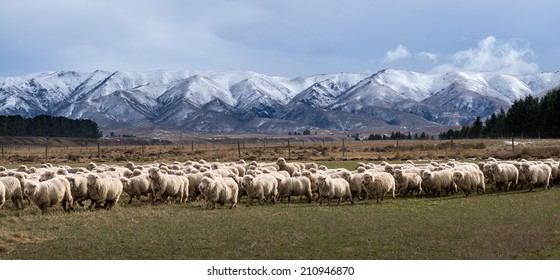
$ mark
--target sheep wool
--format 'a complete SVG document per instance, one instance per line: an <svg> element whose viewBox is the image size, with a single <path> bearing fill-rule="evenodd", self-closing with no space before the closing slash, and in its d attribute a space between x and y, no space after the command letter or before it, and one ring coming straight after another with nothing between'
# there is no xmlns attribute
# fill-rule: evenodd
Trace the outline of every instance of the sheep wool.
<svg viewBox="0 0 560 280"><path fill-rule="evenodd" d="M65 178L59 177L51 179L42 182L27 180L24 187L24 192L27 197L41 210L41 214L46 214L48 208L58 203L61 203L63 210L74 210L72 205L73 203L73 199L71 195L70 186L69 182ZM68 203L68 209L66 208Z"/></svg>

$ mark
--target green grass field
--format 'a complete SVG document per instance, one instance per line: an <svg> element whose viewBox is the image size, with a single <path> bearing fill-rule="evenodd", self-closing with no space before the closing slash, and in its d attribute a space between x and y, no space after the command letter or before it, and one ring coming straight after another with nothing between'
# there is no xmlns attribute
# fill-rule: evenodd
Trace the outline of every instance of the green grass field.
<svg viewBox="0 0 560 280"><path fill-rule="evenodd" d="M126 194L121 198L120 205L112 210L90 212L81 208L72 213L64 213L59 205L49 210L49 214L42 216L36 206L29 206L24 210L15 210L9 201L0 212L0 259L314 259L556 259L560 259L560 188L554 187L548 190L497 192L466 197L461 194L442 198L420 197L393 200L387 197L380 205L370 200L351 205L346 201L340 205L320 206L316 203L308 204L295 198L291 204L283 204L246 207L242 202L238 208L231 210L224 206L212 211L201 208L202 202L153 206L136 200L130 205L126 204Z"/></svg>

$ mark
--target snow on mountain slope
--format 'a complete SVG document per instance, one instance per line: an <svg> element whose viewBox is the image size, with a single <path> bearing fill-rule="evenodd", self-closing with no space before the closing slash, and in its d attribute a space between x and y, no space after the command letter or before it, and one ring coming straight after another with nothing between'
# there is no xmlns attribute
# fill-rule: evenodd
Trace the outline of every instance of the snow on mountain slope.
<svg viewBox="0 0 560 280"><path fill-rule="evenodd" d="M516 100L529 95L542 96L549 90L560 86L560 72L518 76L493 73L467 72L451 72L439 75L389 69L384 69L374 74L338 73L290 78L270 76L246 70L200 71L172 71L160 70L147 72L101 71L82 73L70 71L35 73L19 77L0 77L0 114L18 114L29 117L41 114L61 115L73 118L90 118L98 122L102 130L117 127L159 128L173 130L216 132L290 131L295 127L301 126L345 130L390 125L418 126L455 125L469 123L477 116L485 117L501 108L506 109Z"/></svg>
<svg viewBox="0 0 560 280"><path fill-rule="evenodd" d="M216 99L220 100L231 106L235 105L236 101L228 90L209 78L199 75L195 75L176 83L156 99L164 106L166 106L178 100L187 100L194 106L199 108L208 103Z"/></svg>
<svg viewBox="0 0 560 280"><path fill-rule="evenodd" d="M405 97L417 101L421 101L429 97L432 92L434 92L434 88L433 88L436 75L431 75L408 71L400 71L389 69L385 69L378 72L372 76L372 79L376 81L380 85L386 86L395 92L402 94Z"/></svg>
<svg viewBox="0 0 560 280"><path fill-rule="evenodd" d="M360 109L365 106L375 106L389 108L394 104L406 100L406 97L387 86L378 82L375 75L374 75L361 81L341 95L337 102L329 108L336 110L338 109L349 112Z"/></svg>

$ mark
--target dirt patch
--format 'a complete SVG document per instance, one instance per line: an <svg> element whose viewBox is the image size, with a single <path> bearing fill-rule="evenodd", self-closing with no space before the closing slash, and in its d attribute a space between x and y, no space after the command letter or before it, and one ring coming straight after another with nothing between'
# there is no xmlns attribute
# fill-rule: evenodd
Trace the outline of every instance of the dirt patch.
<svg viewBox="0 0 560 280"><path fill-rule="evenodd" d="M22 244L41 242L47 239L31 236L25 233L11 232L0 230L0 258L3 254L7 254L13 251L15 246Z"/></svg>

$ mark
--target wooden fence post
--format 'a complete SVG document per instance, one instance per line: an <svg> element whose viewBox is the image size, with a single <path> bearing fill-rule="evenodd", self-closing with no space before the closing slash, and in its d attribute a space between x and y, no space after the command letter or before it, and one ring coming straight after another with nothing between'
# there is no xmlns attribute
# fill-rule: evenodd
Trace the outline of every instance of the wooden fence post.
<svg viewBox="0 0 560 280"><path fill-rule="evenodd" d="M289 152L288 159L292 158L291 157L290 141L288 138L287 142L288 152Z"/></svg>
<svg viewBox="0 0 560 280"><path fill-rule="evenodd" d="M240 145L240 141L238 138L237 142L238 154L238 158L241 159L241 150Z"/></svg>
<svg viewBox="0 0 560 280"><path fill-rule="evenodd" d="M342 142L342 149L343 157L345 157L345 142L343 137Z"/></svg>
<svg viewBox="0 0 560 280"><path fill-rule="evenodd" d="M48 138L45 138L46 142L45 140L45 163L49 162L48 161Z"/></svg>

